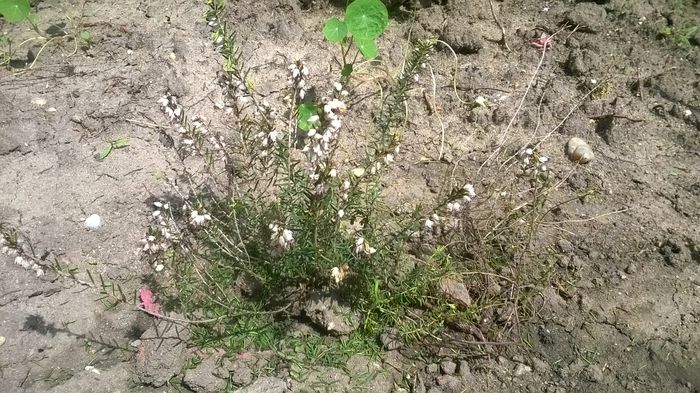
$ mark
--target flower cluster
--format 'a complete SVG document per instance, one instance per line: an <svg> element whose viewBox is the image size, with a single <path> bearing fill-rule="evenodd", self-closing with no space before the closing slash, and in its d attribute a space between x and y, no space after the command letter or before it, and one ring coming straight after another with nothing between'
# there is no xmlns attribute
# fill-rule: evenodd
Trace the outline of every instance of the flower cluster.
<svg viewBox="0 0 700 393"><path fill-rule="evenodd" d="M197 210L192 210L190 214L190 224L195 227L201 227L207 225L208 222L211 221L211 216L203 210L201 212Z"/></svg>
<svg viewBox="0 0 700 393"><path fill-rule="evenodd" d="M550 158L540 155L531 148L524 148L518 155L521 164L521 168L524 174L533 176L542 175L546 176L549 169L547 164Z"/></svg>
<svg viewBox="0 0 700 393"><path fill-rule="evenodd" d="M341 114L347 110L346 103L337 99L330 99L324 104L323 111L323 119L317 115L312 116L307 120L314 127L308 131L305 145L302 151L308 155L311 173L311 179L316 182L320 177L320 172L326 170L328 160L337 140L337 136L342 125ZM329 175L337 174L337 171L330 169Z"/></svg>
<svg viewBox="0 0 700 393"><path fill-rule="evenodd" d="M142 252L149 254L155 254L165 250L170 246L170 244L174 239L174 237L170 230L167 222L168 216L171 212L171 207L169 202L165 201L157 201L152 204L154 209L151 213L152 219L156 221L158 225L158 228L149 230L149 234L144 238L139 240L138 244ZM159 270L157 265L153 267L158 271L162 270L162 266Z"/></svg>
<svg viewBox="0 0 700 393"><path fill-rule="evenodd" d="M463 186L457 195L461 195L461 201L453 200L447 203L446 207L449 213L456 213L462 210L462 204L466 204L471 203L476 196L476 192L474 186L469 183Z"/></svg>
<svg viewBox="0 0 700 393"><path fill-rule="evenodd" d="M427 229L432 229L437 222L438 224L441 219L436 213L433 213L430 218L427 218L424 223L424 227Z"/></svg>
<svg viewBox="0 0 700 393"><path fill-rule="evenodd" d="M33 270L37 277L45 275L43 268L32 260L23 255L21 248L21 239L17 239L17 244L14 245L8 242L6 238L0 234L0 253L7 255L14 258L14 263L22 267L27 270Z"/></svg>
<svg viewBox="0 0 700 393"><path fill-rule="evenodd" d="M259 155L263 158L268 157L276 145L280 135L278 131L274 129L268 132L259 132L255 137L259 142L261 150Z"/></svg>
<svg viewBox="0 0 700 393"><path fill-rule="evenodd" d="M299 61L288 66L288 69L290 72L288 79L289 84L293 86L298 97L302 100L304 99L308 90L310 89L310 85L308 83L309 69L303 61Z"/></svg>
<svg viewBox="0 0 700 393"><path fill-rule="evenodd" d="M340 267L333 267L331 270L331 278L335 283L336 284L340 284L346 277L350 272L350 267L346 264Z"/></svg>
<svg viewBox="0 0 700 393"><path fill-rule="evenodd" d="M376 248L370 246L368 242L363 238L365 237L360 237L356 239L355 244L355 254L359 256L369 256L377 252Z"/></svg>
<svg viewBox="0 0 700 393"><path fill-rule="evenodd" d="M176 96L172 95L168 92L165 96L162 97L157 101L172 123L173 122L178 122L182 120L183 116L183 111L182 107L177 102Z"/></svg>
<svg viewBox="0 0 700 393"><path fill-rule="evenodd" d="M284 251L289 250L294 242L293 232L291 230L281 227L277 224L270 224L269 227L271 234L270 239L273 246L278 248Z"/></svg>

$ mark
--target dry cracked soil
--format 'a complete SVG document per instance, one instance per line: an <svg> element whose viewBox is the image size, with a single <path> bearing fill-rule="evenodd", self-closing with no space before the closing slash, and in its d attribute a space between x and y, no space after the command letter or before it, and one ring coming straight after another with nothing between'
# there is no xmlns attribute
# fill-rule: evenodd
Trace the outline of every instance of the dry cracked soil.
<svg viewBox="0 0 700 393"><path fill-rule="evenodd" d="M379 45L380 60L391 70L399 66L409 39L436 36L453 47L456 57L440 45L430 60L434 77L423 76L408 102L411 112L404 149L406 160L395 175L397 203L429 190L438 166L458 165L475 173L493 150L494 135L503 135L512 143L551 134L540 147L550 158L549 166L560 183L558 198L575 200L556 209L542 237L566 280L539 289L536 314L519 325L521 342L484 349L482 357L461 357L459 351L444 351L442 361L423 362L404 358L400 351L388 351L375 360L353 357L345 369L318 368L300 382L287 369L259 378L234 361L223 365L245 392L320 391L511 392L700 392L700 30L683 37L659 35L661 30L700 25L700 6L697 0L601 0L593 2L550 0L447 0L410 2L398 6ZM184 371L186 360L197 351L187 343L187 331L176 326L154 327L153 318L135 309L131 293L160 273L141 260L138 244L150 222L153 198L171 193L186 165L172 145L172 129L156 101L170 91L189 112L208 118L212 129L225 129L230 113L223 108L217 73L223 68L205 19L206 2L194 0L56 1L33 1L41 29L54 34L46 45L27 43L0 72L0 219L4 230L17 229L21 251L32 258L26 269L7 248L0 257L0 392L225 391L221 362L206 359L197 368ZM272 97L285 87L287 63L304 59L321 85L330 81L334 47L322 38L321 29L326 18L342 14L337 2L284 0L228 1L223 18L238 35L259 95ZM587 140L596 158L586 166L575 166L565 157L564 144L573 135ZM120 294L108 288L105 300L86 274L88 270L96 282L118 283L128 300L107 308L103 303ZM0 31L17 43L36 36L27 24L0 23ZM121 137L129 143L98 162L94 156L100 149ZM379 376L369 384L353 383L360 369L376 369ZM100 216L104 224L96 230L85 229L84 220L93 213ZM556 32L545 54L531 42ZM75 38L81 28L91 32L90 44ZM574 198L592 187L600 191L594 198ZM447 153L439 163L424 159L443 149ZM425 93L435 89L435 102L428 105ZM485 105L463 104L481 96ZM598 84L605 84L594 94L586 94Z"/></svg>

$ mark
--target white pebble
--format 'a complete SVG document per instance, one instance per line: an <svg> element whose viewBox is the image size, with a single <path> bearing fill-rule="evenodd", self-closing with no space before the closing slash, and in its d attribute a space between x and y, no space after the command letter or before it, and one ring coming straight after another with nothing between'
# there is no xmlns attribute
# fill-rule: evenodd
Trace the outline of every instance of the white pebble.
<svg viewBox="0 0 700 393"><path fill-rule="evenodd" d="M100 370L99 370L93 366L86 366L85 368L85 372L86 371L92 372L99 375L100 374Z"/></svg>
<svg viewBox="0 0 700 393"><path fill-rule="evenodd" d="M97 229L101 227L103 223L102 219L100 216L96 214L92 214L85 220L84 224L86 228L91 229Z"/></svg>

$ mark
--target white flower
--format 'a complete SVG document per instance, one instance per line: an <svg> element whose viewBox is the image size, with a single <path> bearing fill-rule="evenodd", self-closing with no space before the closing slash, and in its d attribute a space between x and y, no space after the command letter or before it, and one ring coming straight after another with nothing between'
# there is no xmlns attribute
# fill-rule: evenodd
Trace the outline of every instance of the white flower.
<svg viewBox="0 0 700 393"><path fill-rule="evenodd" d="M338 284L342 280L341 273L340 269L337 267L333 267L331 271L331 278L334 279L335 283Z"/></svg>
<svg viewBox="0 0 700 393"><path fill-rule="evenodd" d="M193 210L190 215L190 224L194 226L203 226L207 224L211 219L211 216L205 212L202 212L205 214L199 214L199 212L195 210Z"/></svg>
<svg viewBox="0 0 700 393"><path fill-rule="evenodd" d="M463 198L463 201L467 202L467 203L472 201L476 196L475 187L471 184L466 184L463 188L466 193Z"/></svg>
<svg viewBox="0 0 700 393"><path fill-rule="evenodd" d="M347 180L346 179L343 183L343 189L345 190L349 190L351 185L351 183Z"/></svg>
<svg viewBox="0 0 700 393"><path fill-rule="evenodd" d="M341 92L343 88L342 84L338 82L335 82L333 85L336 90L336 91Z"/></svg>
<svg viewBox="0 0 700 393"><path fill-rule="evenodd" d="M434 223L435 222L429 219L426 219L424 225L426 228L431 229L433 228Z"/></svg>
<svg viewBox="0 0 700 393"><path fill-rule="evenodd" d="M362 177L365 173L365 169L363 168L359 168L359 167L352 170L352 174L356 177Z"/></svg>
<svg viewBox="0 0 700 393"><path fill-rule="evenodd" d="M339 218L343 218L345 214L344 210L343 209L339 209L341 210L338 210L337 214Z"/></svg>
<svg viewBox="0 0 700 393"><path fill-rule="evenodd" d="M329 175L332 179L333 178L337 177L337 170L334 168L329 171Z"/></svg>
<svg viewBox="0 0 700 393"><path fill-rule="evenodd" d="M486 107L486 100L483 96L479 96L475 98L475 103L479 105L479 106Z"/></svg>
<svg viewBox="0 0 700 393"><path fill-rule="evenodd" d="M364 254L365 255L371 255L375 253L377 251L376 248L372 247L367 243L363 237L360 237L356 239L355 246L355 254L360 255Z"/></svg>
<svg viewBox="0 0 700 393"><path fill-rule="evenodd" d="M387 165L394 162L394 155L390 153L384 157L384 161Z"/></svg>
<svg viewBox="0 0 700 393"><path fill-rule="evenodd" d="M288 250L294 242L293 232L291 230L282 228L277 224L269 224L269 228L271 231L271 235L270 239L274 245L279 246L283 250Z"/></svg>
<svg viewBox="0 0 700 393"><path fill-rule="evenodd" d="M461 206L458 201L457 203L455 200L455 202L451 202L446 205L448 211L453 213L458 212L461 210Z"/></svg>

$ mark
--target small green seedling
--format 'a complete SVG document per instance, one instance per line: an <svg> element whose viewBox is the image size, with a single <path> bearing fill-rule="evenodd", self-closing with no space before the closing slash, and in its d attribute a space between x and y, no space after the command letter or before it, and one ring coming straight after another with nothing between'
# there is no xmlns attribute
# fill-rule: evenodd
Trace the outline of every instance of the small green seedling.
<svg viewBox="0 0 700 393"><path fill-rule="evenodd" d="M664 27L659 31L659 35L663 38L669 38L673 39L678 47L685 49L691 48L690 38L697 32L700 26L688 26L680 28L675 29L669 26Z"/></svg>
<svg viewBox="0 0 700 393"><path fill-rule="evenodd" d="M90 44L92 43L93 37L91 33L87 30L81 30L79 34L80 37L85 43Z"/></svg>
<svg viewBox="0 0 700 393"><path fill-rule="evenodd" d="M117 149L121 149L129 146L128 139L126 138L119 138L109 142L109 144L101 149L99 151L96 156L97 161L101 161L108 157L112 152L113 150Z"/></svg>
<svg viewBox="0 0 700 393"><path fill-rule="evenodd" d="M345 21L333 17L327 21L323 29L324 36L328 41L340 44L343 61L342 77L347 79L352 72L358 54L369 60L377 57L377 46L375 41L384 31L388 23L388 10L381 0L355 0L346 7ZM353 43L357 49L357 51L352 61L348 61L348 55Z"/></svg>

